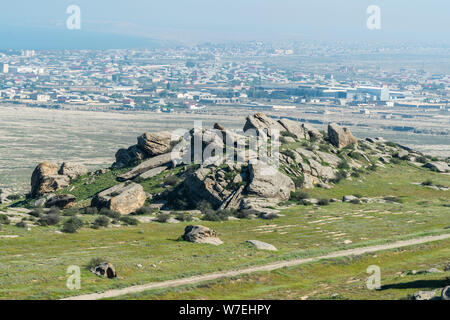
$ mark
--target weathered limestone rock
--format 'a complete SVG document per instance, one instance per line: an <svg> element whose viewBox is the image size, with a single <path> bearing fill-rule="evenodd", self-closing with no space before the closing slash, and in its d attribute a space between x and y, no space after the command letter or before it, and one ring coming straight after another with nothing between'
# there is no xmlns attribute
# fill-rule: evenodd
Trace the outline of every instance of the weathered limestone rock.
<svg viewBox="0 0 450 320"><path fill-rule="evenodd" d="M76 202L76 197L70 194L60 194L50 197L45 203L45 207L49 208L54 207L60 208L61 209L65 209L73 206Z"/></svg>
<svg viewBox="0 0 450 320"><path fill-rule="evenodd" d="M306 138L319 140L323 138L323 136L320 132L319 130L308 124L302 124L302 128L309 134L306 137Z"/></svg>
<svg viewBox="0 0 450 320"><path fill-rule="evenodd" d="M65 175L69 177L72 181L73 180L88 173L88 169L83 165L74 163L64 162L61 166L58 173L61 175Z"/></svg>
<svg viewBox="0 0 450 320"><path fill-rule="evenodd" d="M307 133L303 127L297 122L292 120L286 119L282 119L278 121L283 127L286 131L294 135L299 139L305 139L307 134Z"/></svg>
<svg viewBox="0 0 450 320"><path fill-rule="evenodd" d="M213 170L210 168L200 168L191 174L185 179L184 183L184 187L189 198L194 202L200 202L203 200L205 200L211 204L213 208L217 208L221 206L223 199L221 195L223 188L221 189L220 185L211 174Z"/></svg>
<svg viewBox="0 0 450 320"><path fill-rule="evenodd" d="M334 123L328 125L328 134L330 141L334 146L338 148L342 148L352 143L356 145L358 144L358 140L353 136L348 128L343 128L338 125Z"/></svg>
<svg viewBox="0 0 450 320"><path fill-rule="evenodd" d="M354 201L360 199L356 197L357 196L349 195L344 195L342 201L345 202L349 202Z"/></svg>
<svg viewBox="0 0 450 320"><path fill-rule="evenodd" d="M274 246L270 244L257 240L247 240L246 242L254 246L258 249L262 250L277 251L277 248Z"/></svg>
<svg viewBox="0 0 450 320"><path fill-rule="evenodd" d="M219 245L223 243L217 236L216 231L206 227L199 225L190 225L185 228L184 235L182 236L183 240L191 242L200 243L204 243L208 244Z"/></svg>
<svg viewBox="0 0 450 320"><path fill-rule="evenodd" d="M91 204L92 207L96 207L100 210L102 208L106 208L111 210L116 211L124 215L131 213L135 211L143 206L146 200L146 195L144 191L142 186L133 182L125 182L112 187L97 194L93 197Z"/></svg>
<svg viewBox="0 0 450 320"><path fill-rule="evenodd" d="M158 167L165 166L169 165L172 161L172 155L171 153L167 153L165 154L159 155L144 161L140 164L128 172L117 177L119 178L116 178L120 181L124 181L133 179L143 173L146 172L151 169Z"/></svg>
<svg viewBox="0 0 450 320"><path fill-rule="evenodd" d="M434 290L432 291L419 291L413 294L413 300L431 300L436 297L436 291Z"/></svg>
<svg viewBox="0 0 450 320"><path fill-rule="evenodd" d="M274 132L274 130L278 130L280 132L286 130L280 123L273 119L262 113L257 113L247 117L243 130L245 132L250 129L254 129L262 135L267 135L265 134L272 135Z"/></svg>
<svg viewBox="0 0 450 320"><path fill-rule="evenodd" d="M276 169L267 165L266 164L249 164L250 176L250 183L247 190L249 194L254 194L260 197L273 198L284 200L288 200L290 196L290 192L295 191L295 186L293 180Z"/></svg>
<svg viewBox="0 0 450 320"><path fill-rule="evenodd" d="M168 169L168 167L166 166L162 166L160 167L154 168L147 171L139 175L138 177L143 180L149 179L155 176Z"/></svg>
<svg viewBox="0 0 450 320"><path fill-rule="evenodd" d="M234 191L222 204L219 208L219 210L232 209L238 209L240 206L242 198L242 192L244 191L245 187L246 186L240 186L238 190ZM240 176L241 175L237 175L236 177Z"/></svg>
<svg viewBox="0 0 450 320"><path fill-rule="evenodd" d="M117 276L116 270L112 264L107 262L101 262L96 266L90 269L91 272L99 276L109 278L109 279L116 278Z"/></svg>
<svg viewBox="0 0 450 320"><path fill-rule="evenodd" d="M141 161L147 158L147 154L136 145L132 145L128 149L122 148L117 151L115 155L116 161L113 166L117 168L121 168L135 164L139 161Z"/></svg>
<svg viewBox="0 0 450 320"><path fill-rule="evenodd" d="M167 131L162 131L153 133L147 132L142 135L138 137L138 146L150 156L154 156L159 155L166 153L170 151L172 134Z"/></svg>
<svg viewBox="0 0 450 320"><path fill-rule="evenodd" d="M54 163L46 162L42 162L37 166L33 172L31 179L31 192L32 196L38 196L53 192L69 185L70 181L68 176L58 174L58 166Z"/></svg>
<svg viewBox="0 0 450 320"><path fill-rule="evenodd" d="M430 162L425 164L423 167L428 168L434 171L436 171L442 173L450 172L450 168L448 164L444 162L434 161L436 162Z"/></svg>

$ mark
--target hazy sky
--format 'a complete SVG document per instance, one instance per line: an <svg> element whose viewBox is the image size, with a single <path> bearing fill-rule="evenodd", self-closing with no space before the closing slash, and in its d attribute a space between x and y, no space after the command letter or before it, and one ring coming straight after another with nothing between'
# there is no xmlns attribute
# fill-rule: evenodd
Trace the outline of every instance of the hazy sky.
<svg viewBox="0 0 450 320"><path fill-rule="evenodd" d="M162 1L148 0L3 0L0 9L0 29L5 34L17 28L23 30L41 28L56 30L65 30L67 16L66 8L73 3L81 8L82 33L92 31L151 38L173 40L189 43L208 41L293 39L302 40L314 39L325 40L388 40L392 41L429 40L450 41L450 0L308 0L166 0ZM366 26L367 15L366 8L373 4L381 7L381 30L368 30Z"/></svg>

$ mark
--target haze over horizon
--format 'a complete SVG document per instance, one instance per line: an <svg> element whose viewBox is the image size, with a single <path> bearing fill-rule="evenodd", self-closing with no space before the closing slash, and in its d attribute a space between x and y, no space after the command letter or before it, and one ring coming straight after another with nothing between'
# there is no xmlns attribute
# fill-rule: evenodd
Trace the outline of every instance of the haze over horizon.
<svg viewBox="0 0 450 320"><path fill-rule="evenodd" d="M60 1L56 4L49 0L34 2L27 0L18 0L13 2L3 3L0 13L0 46L4 49L37 48L35 49L74 48L144 47L156 45L154 40L187 44L248 40L282 40L357 41L418 42L433 41L447 43L450 30L448 20L450 9L450 3L438 0L424 1L389 1L385 0L373 1L334 1L330 0L308 1L282 0L277 1L263 0L235 0L214 3L204 0L196 0L188 1L176 0L144 2L139 0L119 1L96 0ZM68 5L78 5L81 10L81 30L67 30L66 21L69 16L66 12ZM381 8L381 30L369 30L365 24L369 15L366 12L367 7L373 4Z"/></svg>

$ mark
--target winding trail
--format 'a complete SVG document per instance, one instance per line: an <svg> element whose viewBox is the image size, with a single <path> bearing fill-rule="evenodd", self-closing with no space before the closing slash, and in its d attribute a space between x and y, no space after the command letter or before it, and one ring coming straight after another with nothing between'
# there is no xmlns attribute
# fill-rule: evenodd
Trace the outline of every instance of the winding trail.
<svg viewBox="0 0 450 320"><path fill-rule="evenodd" d="M158 289L174 287L186 285L196 284L200 282L214 280L226 277L231 277L263 271L270 271L285 267L290 267L321 260L363 254L421 244L442 240L450 239L450 233L433 236L429 236L407 240L398 241L393 243L337 251L324 255L315 257L277 262L264 265L229 271L213 273L185 278L178 279L159 282L154 282L142 285L133 286L121 289L110 290L100 293L95 293L69 297L61 300L95 300L116 297L133 293L137 293L154 289Z"/></svg>

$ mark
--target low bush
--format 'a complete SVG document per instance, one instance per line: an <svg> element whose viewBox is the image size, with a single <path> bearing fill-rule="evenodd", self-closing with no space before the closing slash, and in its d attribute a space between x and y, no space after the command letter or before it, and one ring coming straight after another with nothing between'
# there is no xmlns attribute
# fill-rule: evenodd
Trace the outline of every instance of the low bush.
<svg viewBox="0 0 450 320"><path fill-rule="evenodd" d="M68 233L76 233L83 225L83 221L80 219L76 217L72 217L70 218L64 222L63 226L62 231Z"/></svg>
<svg viewBox="0 0 450 320"><path fill-rule="evenodd" d="M180 221L191 221L193 220L192 215L184 213L185 212L178 212L176 215L176 219Z"/></svg>
<svg viewBox="0 0 450 320"><path fill-rule="evenodd" d="M170 214L166 213L159 213L156 218L156 221L162 223L163 223L167 222L170 217Z"/></svg>
<svg viewBox="0 0 450 320"><path fill-rule="evenodd" d="M106 216L112 219L118 219L122 216L121 215L120 213L106 208L102 208L98 214Z"/></svg>
<svg viewBox="0 0 450 320"><path fill-rule="evenodd" d="M140 221L135 218L128 216L122 216L120 219L121 222L127 225L138 225Z"/></svg>
<svg viewBox="0 0 450 320"><path fill-rule="evenodd" d="M96 218L93 224L93 227L96 228L103 227L107 227L109 225L110 221L110 219L106 216L101 216L97 218Z"/></svg>
<svg viewBox="0 0 450 320"><path fill-rule="evenodd" d="M301 191L294 191L296 192L291 192L290 196L290 200L294 201L299 202L302 200L307 199L309 197L308 193Z"/></svg>
<svg viewBox="0 0 450 320"><path fill-rule="evenodd" d="M150 207L149 207L146 206L142 207L136 210L133 214L134 215L143 215L150 214L154 213L154 209Z"/></svg>
<svg viewBox="0 0 450 320"><path fill-rule="evenodd" d="M4 214L0 214L0 224L10 225L8 224L10 224L10 220L8 216Z"/></svg>
<svg viewBox="0 0 450 320"><path fill-rule="evenodd" d="M60 221L60 217L58 214L52 213L47 213L46 215L42 215L38 222L41 226L50 226L57 225Z"/></svg>
<svg viewBox="0 0 450 320"><path fill-rule="evenodd" d="M98 214L98 209L95 207L86 207L81 210L82 215L83 214L91 215L95 215Z"/></svg>
<svg viewBox="0 0 450 320"><path fill-rule="evenodd" d="M322 206L326 206L330 204L329 201L329 199L319 199L318 204L318 205Z"/></svg>

